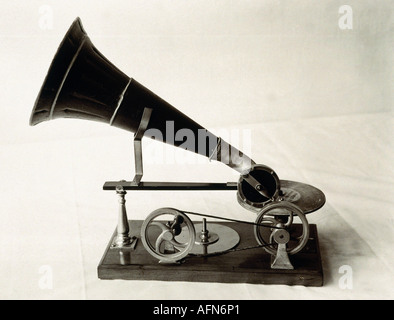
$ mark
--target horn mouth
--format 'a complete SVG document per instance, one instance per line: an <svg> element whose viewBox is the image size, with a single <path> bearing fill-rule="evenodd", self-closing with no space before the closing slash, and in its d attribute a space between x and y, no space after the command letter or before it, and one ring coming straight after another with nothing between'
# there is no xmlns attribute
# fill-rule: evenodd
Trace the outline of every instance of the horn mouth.
<svg viewBox="0 0 394 320"><path fill-rule="evenodd" d="M43 84L40 90L36 100L30 117L29 124L33 126L39 123L50 119L52 107L56 101L56 98L58 94L58 90L61 86L64 78L66 76L74 58L87 35L82 25L81 19L77 17L69 28L67 32L59 46L50 66Z"/></svg>

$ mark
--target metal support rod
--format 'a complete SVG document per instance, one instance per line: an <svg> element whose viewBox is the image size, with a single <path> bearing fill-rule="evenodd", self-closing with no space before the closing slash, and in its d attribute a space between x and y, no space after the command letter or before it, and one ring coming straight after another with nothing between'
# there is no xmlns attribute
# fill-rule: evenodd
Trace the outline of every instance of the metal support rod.
<svg viewBox="0 0 394 320"><path fill-rule="evenodd" d="M112 246L116 248L129 247L136 243L137 239L136 237L129 237L129 227L127 213L125 205L125 196L127 193L121 183L125 182L124 180L115 186L116 193L119 197L119 209L117 229L117 234L114 238ZM152 112L152 108L145 108L143 112L139 126L134 136L134 147L135 169L135 175L134 180L130 183L133 185L138 186L140 182L143 175L142 148L142 141L141 141L148 126Z"/></svg>
<svg viewBox="0 0 394 320"><path fill-rule="evenodd" d="M137 185L132 181L126 181L107 181L103 186L103 190L115 190L118 185L122 186L124 190L141 191L145 190L146 191L199 191L207 190L208 191L237 191L237 182L218 183L198 182L173 182L151 181L147 181L141 182Z"/></svg>
<svg viewBox="0 0 394 320"><path fill-rule="evenodd" d="M118 217L117 234L114 239L113 247L123 247L131 244L133 239L129 236L129 230L128 219L125 205L126 199L125 201L125 196L127 192L120 186L116 188L116 192L119 197L119 212Z"/></svg>
<svg viewBox="0 0 394 320"><path fill-rule="evenodd" d="M207 229L207 225L206 218L203 218L202 223L202 228L200 236L201 242L202 243L207 243L209 238L209 231Z"/></svg>

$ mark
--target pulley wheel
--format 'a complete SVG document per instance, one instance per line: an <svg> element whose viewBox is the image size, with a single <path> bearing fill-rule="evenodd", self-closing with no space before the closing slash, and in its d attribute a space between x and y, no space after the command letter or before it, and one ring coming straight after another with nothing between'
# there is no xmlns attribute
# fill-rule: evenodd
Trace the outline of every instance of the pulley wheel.
<svg viewBox="0 0 394 320"><path fill-rule="evenodd" d="M255 236L257 241L260 245L264 245L264 249L272 255L276 255L277 251L278 243L282 243L286 244L287 253L291 255L297 253L303 249L309 238L309 224L303 212L298 207L291 203L283 201L279 202L271 203L261 210L255 222L256 224L254 228ZM295 228L294 221L297 216L300 219L302 224L302 228Z"/></svg>
<svg viewBox="0 0 394 320"><path fill-rule="evenodd" d="M153 256L163 263L175 263L181 260L187 256L195 244L195 239L196 235L194 225L187 215L180 211L172 208L161 208L152 212L144 221L141 228L141 240L146 250Z"/></svg>

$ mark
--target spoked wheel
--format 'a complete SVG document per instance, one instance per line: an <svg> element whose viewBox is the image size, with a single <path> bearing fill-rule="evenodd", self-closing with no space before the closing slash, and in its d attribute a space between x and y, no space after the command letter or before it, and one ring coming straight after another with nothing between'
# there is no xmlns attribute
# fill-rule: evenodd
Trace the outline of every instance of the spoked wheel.
<svg viewBox="0 0 394 320"><path fill-rule="evenodd" d="M146 250L153 256L163 263L174 263L178 262L187 256L193 247L196 235L194 225L187 215L180 211L172 208L161 208L152 212L144 221L141 228L141 239Z"/></svg>
<svg viewBox="0 0 394 320"><path fill-rule="evenodd" d="M256 220L256 224L254 228L255 236L257 241L260 245L264 245L264 249L269 253L273 255L277 254L279 245L286 245L286 250L287 254L292 255L297 253L303 249L309 238L309 225L304 213L296 206L289 202L282 201L269 204L261 210ZM293 223L296 217L300 218L302 225L301 229Z"/></svg>

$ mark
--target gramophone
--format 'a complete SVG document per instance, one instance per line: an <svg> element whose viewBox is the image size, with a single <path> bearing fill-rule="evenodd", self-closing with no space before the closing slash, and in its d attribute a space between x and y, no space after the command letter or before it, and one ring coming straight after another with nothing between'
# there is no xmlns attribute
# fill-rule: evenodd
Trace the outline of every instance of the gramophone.
<svg viewBox="0 0 394 320"><path fill-rule="evenodd" d="M96 49L77 18L70 27L59 47L50 67L32 111L30 125L58 118L70 118L97 121L134 133L135 176L133 180L110 181L104 182L103 189L115 191L119 201L119 209L117 226L98 266L98 278L105 279L187 281L320 286L324 283L316 224L308 224L306 215L321 208L326 201L322 191L308 184L280 179L273 169L265 165L257 163L221 138L212 133L185 115L142 85L119 70ZM201 155L220 162L239 173L239 181L226 183L174 182L143 181L142 137L148 137ZM205 213L169 208L160 208L146 215L146 220L129 220L126 212L125 197L128 191L154 191L185 191L218 190L234 192L240 205L256 214L255 221L237 220ZM173 133L180 130L187 130L187 139L180 140L174 139ZM166 130L170 123L172 130Z"/></svg>

